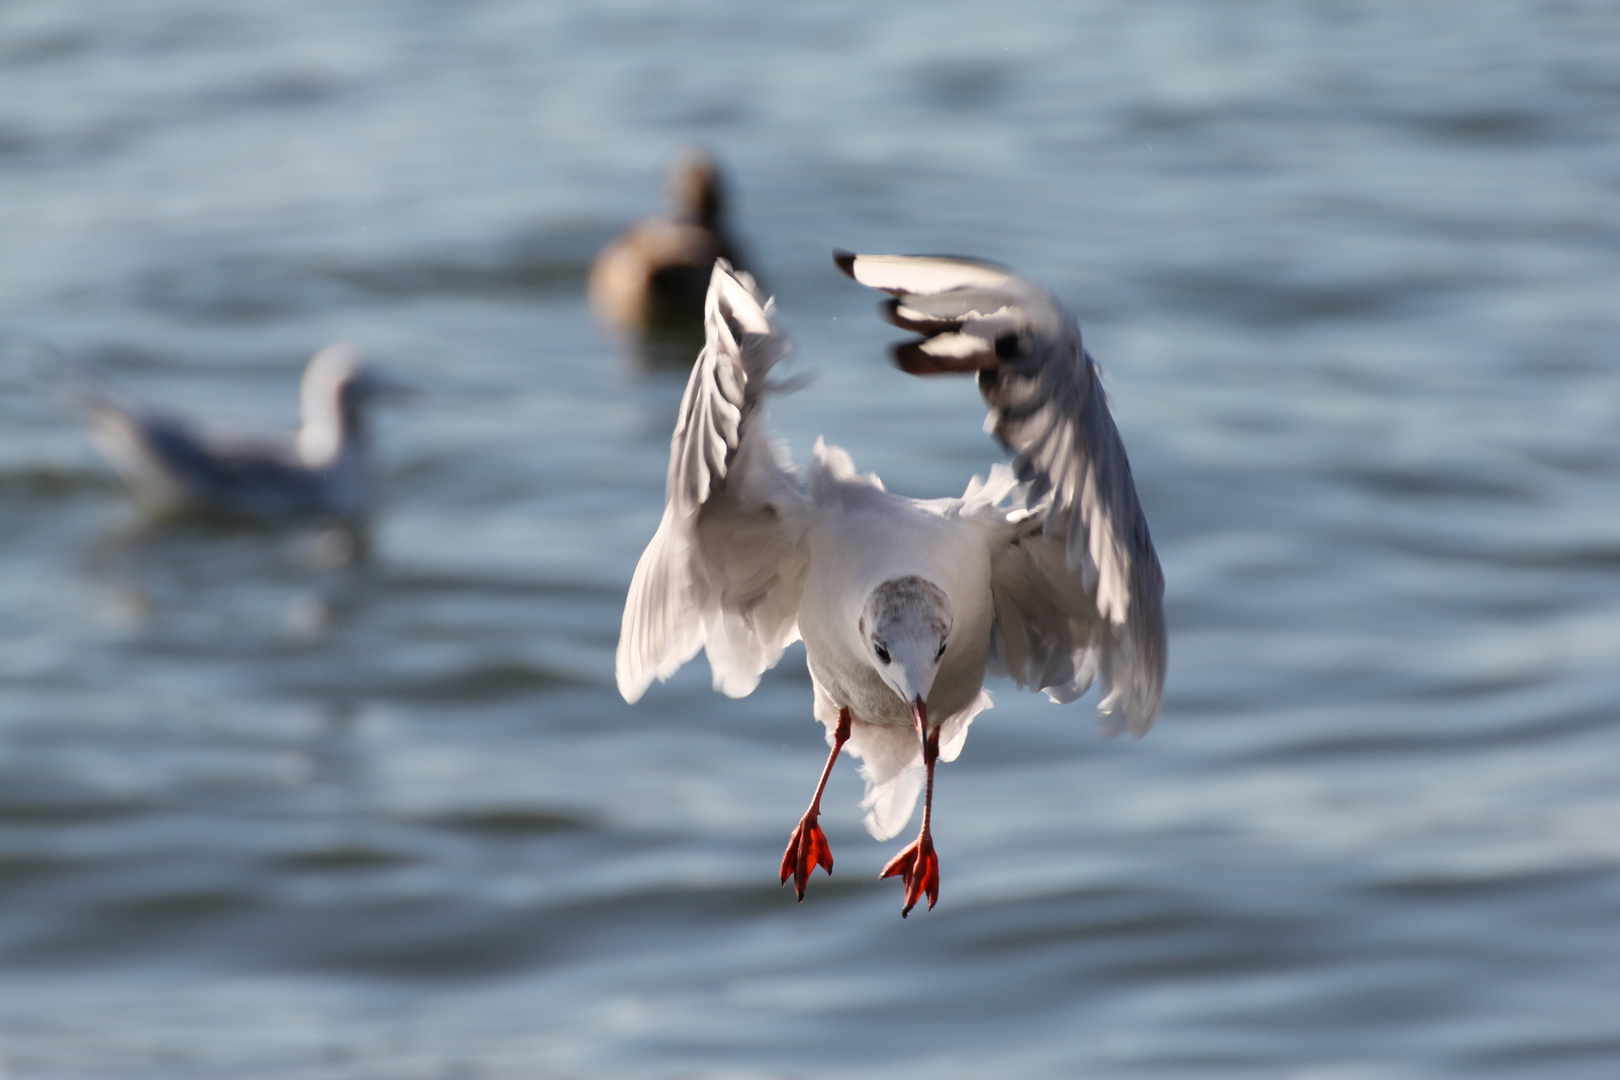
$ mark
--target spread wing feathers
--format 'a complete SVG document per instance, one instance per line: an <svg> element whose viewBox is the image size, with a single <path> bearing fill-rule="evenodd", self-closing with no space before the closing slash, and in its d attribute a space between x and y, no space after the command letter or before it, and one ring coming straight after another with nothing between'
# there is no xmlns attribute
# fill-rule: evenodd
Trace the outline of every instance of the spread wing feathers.
<svg viewBox="0 0 1620 1080"><path fill-rule="evenodd" d="M1012 678L1062 701L1074 699L1098 676L1105 680L1104 713L1122 712L1107 727L1143 735L1158 717L1166 659L1162 573L1140 505L1125 450L1107 405L1096 364L1083 348L1078 323L1046 289L1000 266L965 259L910 256L864 256L838 252L834 258L855 280L893 295L884 310L890 321L923 337L896 347L895 358L903 369L916 374L974 371L990 412L986 425L1014 455L1012 465L1040 531L1023 533L999 559L994 572L997 657Z"/></svg>
<svg viewBox="0 0 1620 1080"><path fill-rule="evenodd" d="M1063 536L1044 535L1033 521L1029 531L993 556L991 585L994 616L990 669L1009 676L1024 688L1044 690L1054 702L1067 703L1081 696L1095 680L1101 680L1102 733L1113 736L1127 730L1139 738L1153 726L1160 708L1166 660L1166 647L1162 608L1162 577L1156 560L1138 561L1131 566L1133 602L1121 624L1102 615L1095 588L1070 568Z"/></svg>
<svg viewBox="0 0 1620 1080"><path fill-rule="evenodd" d="M766 430L763 401L772 388L767 375L786 352L786 343L771 321L773 304L763 301L751 277L718 260L712 276L705 307L706 343L693 368L672 439L665 513L634 574L626 604L616 659L617 685L628 702L638 700L654 678L666 679L701 649L706 649L716 688L734 698L747 695L797 636L797 612L808 562L799 545L809 504L792 476L775 458Z"/></svg>

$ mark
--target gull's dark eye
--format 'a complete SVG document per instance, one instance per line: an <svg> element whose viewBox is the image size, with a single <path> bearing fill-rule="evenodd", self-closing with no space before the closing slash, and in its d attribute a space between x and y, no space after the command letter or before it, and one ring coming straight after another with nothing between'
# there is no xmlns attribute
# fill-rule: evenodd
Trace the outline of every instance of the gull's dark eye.
<svg viewBox="0 0 1620 1080"><path fill-rule="evenodd" d="M946 651L947 643L942 641L936 653L935 660L937 662L943 657Z"/></svg>
<svg viewBox="0 0 1620 1080"><path fill-rule="evenodd" d="M874 641L874 650L877 657L883 665L888 665L891 661L891 655L885 646L881 643Z"/></svg>

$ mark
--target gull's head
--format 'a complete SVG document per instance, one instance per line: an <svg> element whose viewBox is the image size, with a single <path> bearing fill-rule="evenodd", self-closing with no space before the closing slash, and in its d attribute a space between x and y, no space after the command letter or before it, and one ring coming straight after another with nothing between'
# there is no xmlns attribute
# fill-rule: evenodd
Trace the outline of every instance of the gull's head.
<svg viewBox="0 0 1620 1080"><path fill-rule="evenodd" d="M858 626L868 658L883 679L905 703L917 723L927 725L926 702L948 646L952 622L948 598L941 588L920 576L910 575L884 581L872 591L864 606Z"/></svg>
<svg viewBox="0 0 1620 1080"><path fill-rule="evenodd" d="M364 405L369 401L405 392L405 386L390 379L368 366L358 348L349 344L332 344L318 351L307 365L301 384L300 401L303 425L299 438L301 455L308 463L315 464L337 457L348 444L363 437Z"/></svg>

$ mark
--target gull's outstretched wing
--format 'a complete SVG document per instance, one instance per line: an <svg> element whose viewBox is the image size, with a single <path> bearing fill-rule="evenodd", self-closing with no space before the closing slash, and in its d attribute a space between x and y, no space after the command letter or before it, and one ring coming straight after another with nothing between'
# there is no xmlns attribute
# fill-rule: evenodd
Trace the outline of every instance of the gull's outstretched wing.
<svg viewBox="0 0 1620 1080"><path fill-rule="evenodd" d="M771 321L773 304L762 301L751 278L717 261L705 303L706 343L693 368L672 439L665 516L636 568L626 603L616 661L618 689L629 702L639 699L654 678L666 679L702 648L706 649L716 688L733 697L746 696L798 635L797 613L808 561L799 546L809 504L790 473L775 459L765 428L764 405L770 370L785 353L786 343Z"/></svg>
<svg viewBox="0 0 1620 1080"><path fill-rule="evenodd" d="M966 259L916 256L868 256L837 252L834 259L854 280L892 294L883 311L892 323L923 336L894 347L897 365L913 375L973 371L990 410L987 426L1014 455L1012 464L1032 516L994 563L995 663L1023 686L1045 690L1056 701L1074 700L1099 676L1105 684L1100 710L1113 718L1109 730L1145 734L1159 713L1166 660L1166 635L1162 610L1163 578L1119 434L1109 411L1095 362L1083 348L1078 323L1047 290L1001 266Z"/></svg>

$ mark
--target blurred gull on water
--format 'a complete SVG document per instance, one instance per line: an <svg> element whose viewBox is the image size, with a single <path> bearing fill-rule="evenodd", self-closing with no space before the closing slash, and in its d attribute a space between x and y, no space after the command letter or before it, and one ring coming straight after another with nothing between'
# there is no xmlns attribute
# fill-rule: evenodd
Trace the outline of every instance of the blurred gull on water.
<svg viewBox="0 0 1620 1080"><path fill-rule="evenodd" d="M327 515L351 521L363 517L374 496L366 413L371 401L404 392L406 388L369 367L353 344L332 344L318 351L308 363L300 385L301 427L293 434L243 436L234 432L208 430L137 402L80 366L62 359L44 374L77 406L99 451L127 483L139 503L151 514L204 513L267 521Z"/></svg>
<svg viewBox="0 0 1620 1080"><path fill-rule="evenodd" d="M1123 447L1076 322L1045 289L1001 267L957 258L837 255L839 265L859 282L892 293L886 317L923 337L897 347L896 359L909 374L977 373L995 434L1015 455L1012 470L1000 465L957 498L917 500L888 493L874 475L857 473L848 453L817 440L806 493L770 446L762 413L770 372L787 348L753 279L717 263L705 307L707 341L691 375L672 442L665 516L637 566L627 599L617 657L617 685L629 702L705 648L717 688L732 697L748 696L790 643L803 637L814 690L814 716L826 726L832 749L808 809L791 835L780 868L802 899L810 871L834 864L818 820L824 785L843 746L863 761L867 829L880 840L897 834L925 795L919 837L883 869L905 881L903 916L926 894L931 908L938 897L939 871L930 829L935 761L956 759L975 715L993 704L982 683L989 672L1070 703L1101 679L1106 731L1145 734L1160 712L1166 655L1162 576Z"/></svg>

